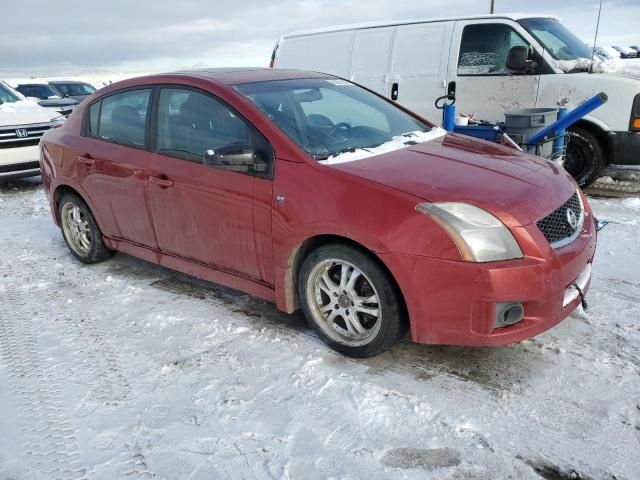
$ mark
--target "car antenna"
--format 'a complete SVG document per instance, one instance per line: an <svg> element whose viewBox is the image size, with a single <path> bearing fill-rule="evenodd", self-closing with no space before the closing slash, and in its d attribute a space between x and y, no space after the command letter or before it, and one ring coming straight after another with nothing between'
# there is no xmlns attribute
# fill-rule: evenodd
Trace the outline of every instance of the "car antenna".
<svg viewBox="0 0 640 480"><path fill-rule="evenodd" d="M593 69L595 54L596 47L599 29L599 27L601 16L602 4L602 0L600 0L599 8L598 13L596 28L594 40L592 51L591 63L590 66L589 73L593 73Z"/></svg>

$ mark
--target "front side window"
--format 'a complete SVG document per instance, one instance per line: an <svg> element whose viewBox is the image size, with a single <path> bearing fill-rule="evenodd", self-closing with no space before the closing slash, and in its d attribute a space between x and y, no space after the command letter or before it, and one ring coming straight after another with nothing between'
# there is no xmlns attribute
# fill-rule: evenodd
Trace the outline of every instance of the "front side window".
<svg viewBox="0 0 640 480"><path fill-rule="evenodd" d="M19 101L19 97L14 94L10 89L6 87L0 82L0 104L5 103L13 103Z"/></svg>
<svg viewBox="0 0 640 480"><path fill-rule="evenodd" d="M148 114L148 108L151 89L141 89L122 92L105 97L99 102L93 103L89 109L89 133L105 140L137 147L145 147L145 133ZM97 129L93 126L97 124Z"/></svg>
<svg viewBox="0 0 640 480"><path fill-rule="evenodd" d="M236 89L245 96L288 136L316 160L322 160L358 149L371 149L399 139L410 143L413 135L430 131L431 127L401 110L393 104L362 88L344 80L332 79L298 79L252 83L236 85Z"/></svg>
<svg viewBox="0 0 640 480"><path fill-rule="evenodd" d="M158 103L157 152L217 168L262 176L268 175L273 161L273 153L269 142L250 124L235 111L214 96L196 90L179 88L161 88Z"/></svg>
<svg viewBox="0 0 640 480"><path fill-rule="evenodd" d="M463 31L461 43L458 67L458 75L508 75L507 60L510 49L517 46L529 48L529 45L520 35L507 25L501 24L480 24L466 26Z"/></svg>

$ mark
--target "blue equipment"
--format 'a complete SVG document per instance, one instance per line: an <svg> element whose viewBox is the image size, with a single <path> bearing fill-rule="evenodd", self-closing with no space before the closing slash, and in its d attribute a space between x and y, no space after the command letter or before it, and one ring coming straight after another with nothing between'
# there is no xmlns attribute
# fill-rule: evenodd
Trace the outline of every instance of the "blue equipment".
<svg viewBox="0 0 640 480"><path fill-rule="evenodd" d="M529 138L527 144L529 152L535 150L535 145L540 144L549 137L556 137L560 136L560 132L564 132L570 126L602 105L608 100L608 96L602 92L585 101L577 107L564 115L555 122Z"/></svg>

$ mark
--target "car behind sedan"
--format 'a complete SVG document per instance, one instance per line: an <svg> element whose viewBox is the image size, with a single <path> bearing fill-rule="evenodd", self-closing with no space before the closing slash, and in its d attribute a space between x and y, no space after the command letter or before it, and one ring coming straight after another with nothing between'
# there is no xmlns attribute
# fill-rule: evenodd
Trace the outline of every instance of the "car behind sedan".
<svg viewBox="0 0 640 480"><path fill-rule="evenodd" d="M110 85L80 105L63 126L47 133L42 143L41 165L52 212L73 255L86 264L101 261L119 251L267 299L287 313L301 308L320 337L339 352L358 357L377 355L394 344L408 329L415 342L463 345L504 345L539 334L566 318L579 304L588 289L596 241L595 222L586 199L569 175L558 165L505 147L446 132L390 101L338 77L310 72L264 69L234 69L184 72L136 78Z"/></svg>

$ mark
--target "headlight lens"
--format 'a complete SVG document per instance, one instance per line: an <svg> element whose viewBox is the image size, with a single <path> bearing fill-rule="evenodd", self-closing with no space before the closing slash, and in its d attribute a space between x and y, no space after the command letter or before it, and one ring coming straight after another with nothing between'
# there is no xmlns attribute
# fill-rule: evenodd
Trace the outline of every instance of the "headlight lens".
<svg viewBox="0 0 640 480"><path fill-rule="evenodd" d="M507 227L496 217L483 209L469 204L453 203L424 203L416 206L416 210L430 216L444 228L454 241L465 261L480 262L486 262L522 258L523 254L517 242Z"/></svg>
<svg viewBox="0 0 640 480"><path fill-rule="evenodd" d="M60 115L60 116L53 118L50 122L51 128L55 128L59 127L63 125L66 119L63 115Z"/></svg>

